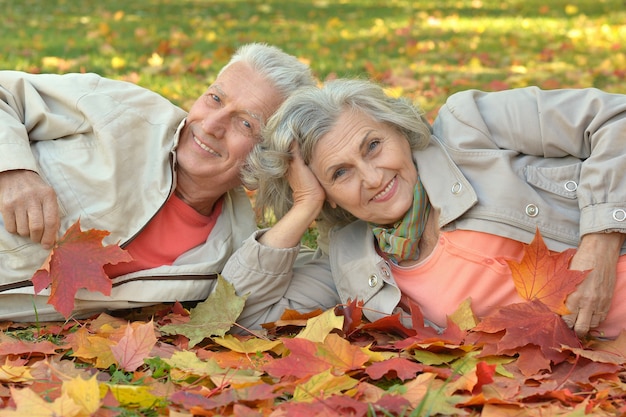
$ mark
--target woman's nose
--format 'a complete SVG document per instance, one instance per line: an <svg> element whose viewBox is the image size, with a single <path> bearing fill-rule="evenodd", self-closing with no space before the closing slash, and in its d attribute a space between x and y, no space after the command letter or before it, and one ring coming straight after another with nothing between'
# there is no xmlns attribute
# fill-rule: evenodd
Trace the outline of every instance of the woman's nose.
<svg viewBox="0 0 626 417"><path fill-rule="evenodd" d="M382 183L382 171L373 166L369 164L365 164L361 169L360 168L362 181L365 186L370 188L374 188L379 187Z"/></svg>

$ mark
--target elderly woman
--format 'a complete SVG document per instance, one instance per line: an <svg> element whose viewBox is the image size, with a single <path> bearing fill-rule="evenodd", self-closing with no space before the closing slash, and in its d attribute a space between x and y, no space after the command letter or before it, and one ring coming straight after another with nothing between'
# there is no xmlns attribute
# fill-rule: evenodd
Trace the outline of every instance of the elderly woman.
<svg viewBox="0 0 626 417"><path fill-rule="evenodd" d="M538 228L551 252L577 248L569 268L576 270L592 270L566 302L571 313L563 318L581 336L593 329L594 333L613 338L626 326L626 303L620 302L626 294L626 176L626 96L605 93L595 89L543 91L534 87L491 93L468 91L452 95L443 107L431 129L416 107L404 100L388 97L380 87L367 81L339 80L306 90L286 101L268 124L265 139L249 157L249 183L259 186L257 205L272 210L279 220L271 229L254 234L232 260L224 274L232 279L259 280L257 296L272 304L291 280L304 288L305 277L316 277L305 292L313 297L329 273L343 302L353 298L364 301L364 313L373 319L402 307L407 298L418 304L428 320L442 327L461 302L471 296L473 311L481 318L500 306L522 301L517 294L506 259L519 261ZM323 244L314 264L291 266L301 236L315 218L330 232L328 248Z"/></svg>

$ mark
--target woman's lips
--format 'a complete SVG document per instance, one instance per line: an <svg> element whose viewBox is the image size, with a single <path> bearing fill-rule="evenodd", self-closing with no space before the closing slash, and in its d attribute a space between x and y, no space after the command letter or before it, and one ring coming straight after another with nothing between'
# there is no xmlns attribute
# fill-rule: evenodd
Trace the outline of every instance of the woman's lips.
<svg viewBox="0 0 626 417"><path fill-rule="evenodd" d="M385 198L389 196L391 190L393 189L397 182L397 177L394 177L387 185L383 190L374 196L371 200L377 202L386 200L387 199Z"/></svg>

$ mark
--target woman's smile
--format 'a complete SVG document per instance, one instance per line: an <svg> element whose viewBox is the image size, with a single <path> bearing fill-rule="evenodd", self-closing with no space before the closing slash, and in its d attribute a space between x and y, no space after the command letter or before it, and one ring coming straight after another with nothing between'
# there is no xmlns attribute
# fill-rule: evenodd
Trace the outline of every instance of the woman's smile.
<svg viewBox="0 0 626 417"><path fill-rule="evenodd" d="M371 201L376 202L384 202L388 200L392 197L394 193L391 191L394 191L398 188L396 187L397 183L396 177L395 175L392 179L383 190L374 196L371 200Z"/></svg>

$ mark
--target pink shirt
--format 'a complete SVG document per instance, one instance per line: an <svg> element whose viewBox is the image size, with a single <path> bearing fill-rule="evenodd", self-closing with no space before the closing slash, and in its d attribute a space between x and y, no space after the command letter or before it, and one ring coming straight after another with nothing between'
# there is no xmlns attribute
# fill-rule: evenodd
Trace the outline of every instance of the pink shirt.
<svg viewBox="0 0 626 417"><path fill-rule="evenodd" d="M509 239L481 232L458 230L451 232L442 232L437 245L429 257L417 264L409 267L403 267L390 263L395 280L402 293L418 303L425 317L441 327L446 325L446 316L452 314L464 300L471 296L472 309L479 318L489 314L497 307L524 301L516 292L510 270L503 258L520 262L524 253L524 247L522 243ZM626 317L626 303L619 301L626 299L626 254L619 258L617 270L618 277L612 305L608 317L597 330L603 332L607 336L617 336L626 326L618 317Z"/></svg>
<svg viewBox="0 0 626 417"><path fill-rule="evenodd" d="M199 213L174 194L168 200L163 207L147 225L130 243L125 249L133 256L134 261L112 265L106 265L104 269L108 276L112 278L129 273L165 265L172 265L179 256L188 250L205 242L213 228L222 210L222 199L217 202L211 215L205 216Z"/></svg>

